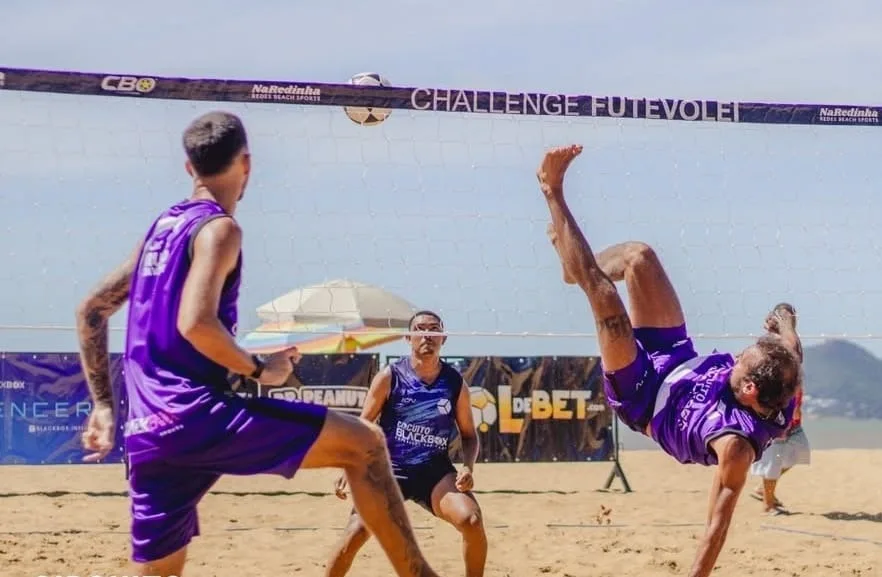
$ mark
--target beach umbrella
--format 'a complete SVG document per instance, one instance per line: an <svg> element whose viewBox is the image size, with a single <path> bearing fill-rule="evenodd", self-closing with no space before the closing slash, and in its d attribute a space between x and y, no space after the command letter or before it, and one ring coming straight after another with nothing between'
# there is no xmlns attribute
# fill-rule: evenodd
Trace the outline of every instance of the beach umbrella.
<svg viewBox="0 0 882 577"><path fill-rule="evenodd" d="M257 314L262 321L270 323L292 322L297 323L315 323L323 325L343 325L355 328L361 327L407 328L408 321L417 308L403 298L380 287L350 280L333 280L327 282L296 289L278 297L258 307Z"/></svg>

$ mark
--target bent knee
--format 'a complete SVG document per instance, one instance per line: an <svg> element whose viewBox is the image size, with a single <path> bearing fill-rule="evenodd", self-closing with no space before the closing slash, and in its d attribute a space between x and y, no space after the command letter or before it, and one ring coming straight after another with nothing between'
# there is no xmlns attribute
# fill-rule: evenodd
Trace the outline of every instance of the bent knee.
<svg viewBox="0 0 882 577"><path fill-rule="evenodd" d="M480 510L475 510L466 515L456 518L453 523L454 527L463 534L472 534L483 533L484 529L482 515Z"/></svg>
<svg viewBox="0 0 882 577"><path fill-rule="evenodd" d="M624 256L627 268L634 270L644 270L650 268L656 268L660 266L660 260L654 249L646 243L639 241L632 241L628 243Z"/></svg>

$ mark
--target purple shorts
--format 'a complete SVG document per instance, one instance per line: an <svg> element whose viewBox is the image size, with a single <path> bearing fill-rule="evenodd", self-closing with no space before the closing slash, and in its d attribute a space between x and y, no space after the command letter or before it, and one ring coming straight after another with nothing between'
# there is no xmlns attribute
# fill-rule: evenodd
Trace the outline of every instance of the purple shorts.
<svg viewBox="0 0 882 577"><path fill-rule="evenodd" d="M624 368L610 372L604 371L604 390L608 403L624 424L633 430L644 433L651 419L657 394L664 379L674 369L685 362L697 356L693 342L688 336L685 324L677 327L665 328L634 328L634 335L637 342L637 355L634 361Z"/></svg>
<svg viewBox="0 0 882 577"><path fill-rule="evenodd" d="M328 410L325 406L265 398L243 399L235 397L217 403L201 418L188 422L162 442L162 446L153 451L145 451L129 457L129 479L132 520L132 560L143 563L163 558L188 545L192 538L199 535L197 507L201 499L223 475L277 474L289 479L293 477L322 430Z"/></svg>

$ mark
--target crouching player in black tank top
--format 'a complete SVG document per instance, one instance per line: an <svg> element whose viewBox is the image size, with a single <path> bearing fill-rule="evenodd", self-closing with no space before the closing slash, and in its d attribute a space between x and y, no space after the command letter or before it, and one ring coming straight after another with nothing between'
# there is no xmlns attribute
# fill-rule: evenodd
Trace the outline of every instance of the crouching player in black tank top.
<svg viewBox="0 0 882 577"><path fill-rule="evenodd" d="M377 420L385 435L394 473L404 497L419 504L433 515L450 523L462 534L466 577L483 577L487 551L487 543L480 508L473 494L473 470L480 448L472 416L469 390L458 371L440 359L440 350L447 336L422 334L408 337L412 354L388 366L376 375L367 394L361 417L372 422ZM354 509L347 527L327 566L326 577L341 577L348 571L358 551L371 535ZM410 322L410 332L443 333L443 325L439 315L429 311L415 313ZM449 457L448 447L458 428L461 439L464 465L458 474ZM346 477L339 477L334 490L339 498L346 499Z"/></svg>

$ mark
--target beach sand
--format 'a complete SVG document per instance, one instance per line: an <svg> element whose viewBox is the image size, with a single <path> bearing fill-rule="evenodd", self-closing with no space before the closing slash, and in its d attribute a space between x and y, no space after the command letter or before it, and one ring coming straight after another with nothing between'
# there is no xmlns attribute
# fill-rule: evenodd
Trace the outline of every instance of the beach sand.
<svg viewBox="0 0 882 577"><path fill-rule="evenodd" d="M658 451L626 451L621 459L634 493L599 492L611 467L610 463L479 464L475 476L490 544L486 576L644 577L687 574L706 518L707 496L713 469L679 465ZM812 466L796 468L781 481L779 497L793 514L789 516L763 517L758 502L743 495L714 575L722 577L767 576L882 576L882 451L864 450L815 451ZM122 466L7 467L0 468L3 520L0 538L0 575L7 577L122 575L129 552L126 485ZM202 536L192 542L187 577L300 576L322 575L326 558L346 520L351 502L340 501L330 493L335 471L303 471L292 482L267 476L223 479L201 505ZM441 575L463 575L458 533L411 503L407 505L422 548ZM354 576L389 576L390 566L373 540L363 549L350 574Z"/></svg>

